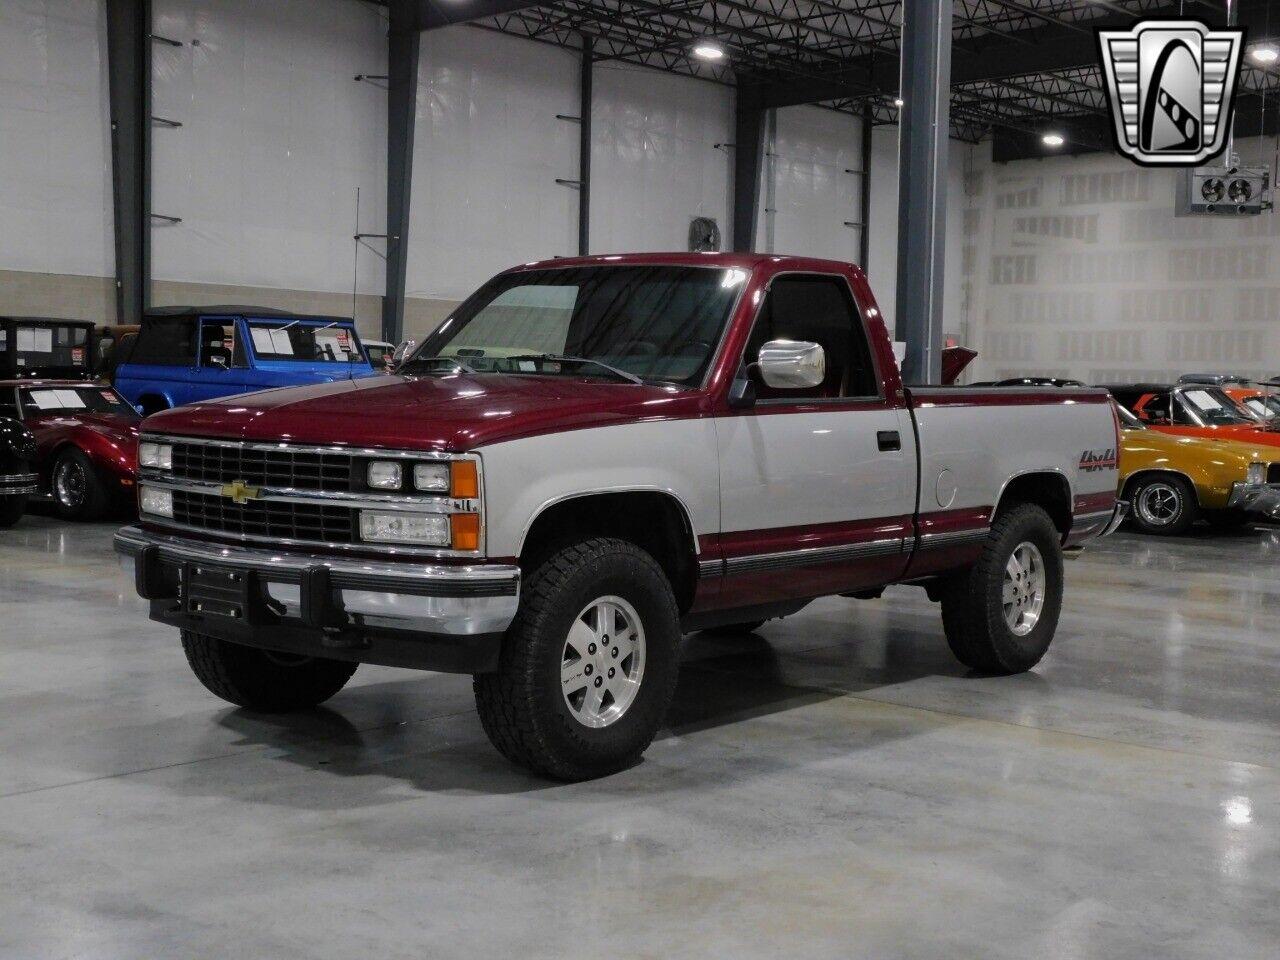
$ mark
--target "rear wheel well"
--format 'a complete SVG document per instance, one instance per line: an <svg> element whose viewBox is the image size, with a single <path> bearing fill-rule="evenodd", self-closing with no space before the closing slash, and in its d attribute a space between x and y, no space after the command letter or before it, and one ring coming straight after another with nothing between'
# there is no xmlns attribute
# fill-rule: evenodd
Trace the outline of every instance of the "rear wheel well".
<svg viewBox="0 0 1280 960"><path fill-rule="evenodd" d="M653 490L583 495L553 504L536 517L524 540L520 556L520 565L527 575L553 552L573 542L596 537L612 537L630 542L650 554L667 575L682 614L691 606L696 582L696 564L693 529L683 506L672 496Z"/></svg>
<svg viewBox="0 0 1280 960"><path fill-rule="evenodd" d="M148 415L170 409L171 405L164 396L156 394L144 394L139 397L138 403L143 409L143 416Z"/></svg>
<svg viewBox="0 0 1280 960"><path fill-rule="evenodd" d="M1065 477L1058 473L1045 471L1020 475L1009 481L1002 493L992 519L993 523L1003 513L1020 504L1030 504L1041 507L1049 516L1061 535L1065 537L1071 529L1073 514L1070 489Z"/></svg>

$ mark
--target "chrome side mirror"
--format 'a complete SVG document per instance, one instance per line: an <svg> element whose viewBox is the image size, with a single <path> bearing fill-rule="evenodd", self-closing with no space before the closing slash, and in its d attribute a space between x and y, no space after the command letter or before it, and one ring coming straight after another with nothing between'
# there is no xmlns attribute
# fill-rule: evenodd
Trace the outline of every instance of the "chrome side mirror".
<svg viewBox="0 0 1280 960"><path fill-rule="evenodd" d="M413 352L418 343L413 339L406 339L398 344L395 348L391 356L389 366L393 369L398 368Z"/></svg>
<svg viewBox="0 0 1280 960"><path fill-rule="evenodd" d="M764 343L759 352L758 369L764 382L769 388L786 390L811 389L820 386L826 378L825 354L823 348L815 342L776 340Z"/></svg>

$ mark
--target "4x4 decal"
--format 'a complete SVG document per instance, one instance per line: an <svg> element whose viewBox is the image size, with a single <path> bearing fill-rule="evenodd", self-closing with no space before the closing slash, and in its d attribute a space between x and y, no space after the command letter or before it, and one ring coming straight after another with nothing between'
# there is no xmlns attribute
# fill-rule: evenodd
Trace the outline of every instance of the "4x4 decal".
<svg viewBox="0 0 1280 960"><path fill-rule="evenodd" d="M1108 448L1100 453L1092 450L1087 450L1082 453L1078 467L1083 472L1093 472L1118 469L1118 460L1116 448Z"/></svg>

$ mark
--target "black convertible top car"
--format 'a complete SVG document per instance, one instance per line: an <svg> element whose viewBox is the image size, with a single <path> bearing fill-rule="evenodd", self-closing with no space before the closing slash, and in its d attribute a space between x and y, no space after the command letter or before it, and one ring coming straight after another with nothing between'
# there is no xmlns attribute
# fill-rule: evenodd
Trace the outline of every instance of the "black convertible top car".
<svg viewBox="0 0 1280 960"><path fill-rule="evenodd" d="M33 435L16 419L0 416L0 528L10 528L20 519L25 510L28 497L37 492L38 476L34 462L36 455L36 442Z"/></svg>

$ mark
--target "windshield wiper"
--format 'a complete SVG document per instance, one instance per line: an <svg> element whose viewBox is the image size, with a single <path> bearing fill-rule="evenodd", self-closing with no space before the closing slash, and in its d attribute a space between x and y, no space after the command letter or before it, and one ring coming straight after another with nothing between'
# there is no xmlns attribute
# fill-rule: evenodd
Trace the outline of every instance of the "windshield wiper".
<svg viewBox="0 0 1280 960"><path fill-rule="evenodd" d="M528 360L554 362L587 364L599 367L618 377L638 385L644 385L644 381L638 376L629 372L595 359L573 356L548 353L540 354L521 355L509 358L513 361Z"/></svg>
<svg viewBox="0 0 1280 960"><path fill-rule="evenodd" d="M450 365L457 370L467 374L475 375L478 371L456 357L436 356L435 357L415 358L412 362L407 364L398 372L403 374L415 372L412 368L436 362Z"/></svg>

